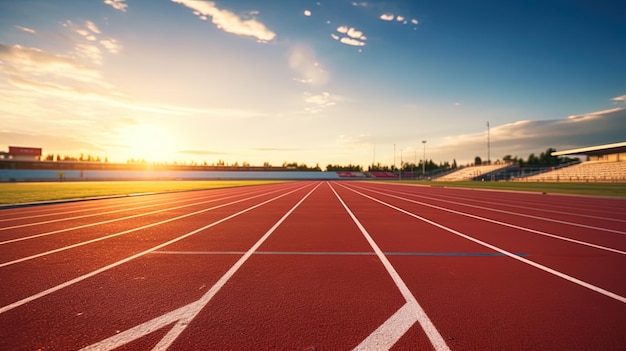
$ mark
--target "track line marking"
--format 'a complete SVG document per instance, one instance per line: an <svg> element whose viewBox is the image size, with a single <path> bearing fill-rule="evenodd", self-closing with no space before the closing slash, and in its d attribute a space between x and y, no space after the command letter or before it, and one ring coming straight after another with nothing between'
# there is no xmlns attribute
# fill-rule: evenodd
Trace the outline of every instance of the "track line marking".
<svg viewBox="0 0 626 351"><path fill-rule="evenodd" d="M152 350L166 350L178 337L186 328L188 325L240 268L265 241L304 200L319 187L321 183L317 183L319 184L311 190L278 220L214 285L201 298L194 302L160 316L96 343L81 349L81 351L95 351L112 350L125 345L152 332L170 324L175 323L172 328L159 342Z"/></svg>
<svg viewBox="0 0 626 351"><path fill-rule="evenodd" d="M105 266L50 288L0 308L0 314L1 314L55 292L106 271L121 265L135 259L191 236L247 212L307 187L308 185L288 192L262 202L230 215L212 223L187 233L163 243Z"/></svg>
<svg viewBox="0 0 626 351"><path fill-rule="evenodd" d="M107 224L119 221L136 218L149 215L182 208L200 205L202 204L219 201L231 198L248 195L256 192L249 192L251 193L246 193L211 199L190 204L167 208L129 216L116 218L109 220L86 224L78 226L47 232L41 233L19 238L12 239L0 242L0 245L3 245L37 238L70 231L74 230L81 229L103 224ZM261 196L280 191L282 191L279 189L256 196L255 197Z"/></svg>
<svg viewBox="0 0 626 351"><path fill-rule="evenodd" d="M567 215L571 216L609 221L622 222L626 223L626 219L622 219L606 217L602 217L591 215L576 213L554 210L543 208L539 209L535 207L516 205L504 202L498 202L497 205L505 207L519 208L544 212L551 213ZM460 198L466 201L489 204L494 206L494 202L492 202L470 198L462 196L452 196L448 195L438 194L439 197L444 198L449 198L458 200ZM390 190L391 191L396 193L407 194L418 197L431 199L436 201L453 202L437 198L431 197L427 197L420 195L416 194ZM452 203L458 204L465 205L457 201ZM604 215L607 212L602 212ZM471 206L470 204L465 206Z"/></svg>
<svg viewBox="0 0 626 351"><path fill-rule="evenodd" d="M126 230L85 241L70 245L55 249L6 262L0 263L0 268L37 258L56 253L93 243L119 236L145 229L195 215L245 201L277 192L278 190L253 196L242 199L219 205L175 217ZM230 197L228 197L218 199L209 201L207 202L211 202L225 199ZM238 196L230 196L232 197L237 197Z"/></svg>
<svg viewBox="0 0 626 351"><path fill-rule="evenodd" d="M500 253L488 252L480 252L476 253L470 252L382 252L386 256L426 256L449 257L503 257L506 256ZM374 252L320 252L302 251L298 252L284 251L255 251L253 255L301 255L306 256L310 255L333 256L373 256L377 254ZM151 254L182 255L242 255L246 252L240 251L155 251ZM524 256L529 256L526 254L522 254L518 253L515 255Z"/></svg>
<svg viewBox="0 0 626 351"><path fill-rule="evenodd" d="M355 190L341 185L343 187L362 196L370 199L383 205L427 223L478 244L494 250L514 259L571 282L626 304L626 297L617 294L602 288L573 277L525 258L515 255L515 254L485 242L462 233L453 229L410 212Z"/></svg>
<svg viewBox="0 0 626 351"><path fill-rule="evenodd" d="M569 238L533 229L512 224L499 221L492 219L471 214L450 209L414 200L393 195L374 190L368 188L356 187L357 188L373 192L379 194L391 197L405 201L425 206L448 212L496 224L520 230L569 242L586 246L619 254L626 255L626 251L621 250L595 244L579 240ZM349 190L356 192L355 190L351 189Z"/></svg>
<svg viewBox="0 0 626 351"><path fill-rule="evenodd" d="M357 346L354 350L387 350L393 346L408 330L415 322L418 322L429 339L434 348L439 351L449 350L448 346L432 322L390 262L368 232L332 186L327 183L348 214L359 229L370 245L394 282L407 303Z"/></svg>
<svg viewBox="0 0 626 351"><path fill-rule="evenodd" d="M475 205L460 203L452 201L439 199L430 198L418 195L413 195L422 198L432 199L436 201L444 202L463 206L475 208L517 216L529 218L551 222L573 226L589 229L597 230L602 231L624 235L626 235L626 232L607 228L598 227L577 223L548 218L531 215L527 214L523 214L510 211L501 210ZM361 189L365 189L387 195L393 197L397 197L394 195L379 192L368 188L358 187ZM411 199L405 199L408 201L412 201Z"/></svg>

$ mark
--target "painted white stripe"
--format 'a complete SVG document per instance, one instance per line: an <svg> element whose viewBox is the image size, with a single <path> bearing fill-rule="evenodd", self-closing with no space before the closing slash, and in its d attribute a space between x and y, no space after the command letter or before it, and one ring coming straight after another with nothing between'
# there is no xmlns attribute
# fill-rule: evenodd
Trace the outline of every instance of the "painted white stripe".
<svg viewBox="0 0 626 351"><path fill-rule="evenodd" d="M253 199L258 197L265 196L280 191L280 190L273 191L257 195L234 201L216 206L189 213L179 216L161 221L152 223L127 230L96 238L59 248L40 253L6 262L0 264L0 268L22 262L71 249L104 240L123 235L145 229L174 221L202 213ZM237 197L241 195L234 195L236 196L231 196L209 201L207 202L213 202L218 200L222 200L233 197Z"/></svg>
<svg viewBox="0 0 626 351"><path fill-rule="evenodd" d="M98 269L45 290L0 308L0 314L1 314L55 292L92 277L128 262L174 243L198 233L228 220L259 207L307 187L308 185L280 195L252 206L214 222L161 244L128 257Z"/></svg>
<svg viewBox="0 0 626 351"><path fill-rule="evenodd" d="M621 302L626 304L626 297L617 294L602 288L578 279L525 258L521 257L510 252L467 235L455 230L400 208L355 190L342 185L342 187L381 204L420 220L456 235L501 253L509 257L519 261L566 280Z"/></svg>
<svg viewBox="0 0 626 351"><path fill-rule="evenodd" d="M468 204L460 203L459 199L462 199L466 201L484 203L492 206L501 206L501 207L521 208L535 211L546 212L547 213L563 214L569 216L581 217L581 218L598 219L598 220L613 221L626 223L626 219L611 218L611 217L601 217L596 215L586 215L587 214L573 213L574 212L558 211L558 210L552 210L547 208L537 208L537 207L514 205L506 202L495 203L492 201L479 200L474 198L462 197L461 196L450 196L450 195L437 194L440 198L428 197L414 193L400 192L400 191L391 191L396 193L407 194L412 196L468 206L472 206ZM441 199L440 198L449 198L456 201L448 201ZM603 211L600 213L607 214L607 211ZM618 212L616 214L623 214ZM487 207L486 209L492 209Z"/></svg>
<svg viewBox="0 0 626 351"><path fill-rule="evenodd" d="M318 188L320 183L310 191L275 223L210 289L198 300L192 303L158 317L84 348L80 351L106 351L115 349L125 345L152 332L172 323L176 323L173 327L159 342L152 350L166 350L178 337L183 332L187 326L210 301L215 295L232 277L239 269L260 246L297 207L314 191Z"/></svg>
<svg viewBox="0 0 626 351"><path fill-rule="evenodd" d="M0 245L3 245L37 238L51 235L90 227L130 219L136 218L153 214L174 210L187 207L195 206L207 203L219 201L231 198L248 195L251 193L242 193L244 194L239 194L207 200L190 204L173 207L152 211L129 216L116 218L109 220L101 221L73 227L47 232L32 235L0 242ZM256 197L273 193L282 190L276 190L256 196ZM125 209L128 210L139 209L137 208Z"/></svg>
<svg viewBox="0 0 626 351"><path fill-rule="evenodd" d="M117 213L126 211L130 211L163 205L163 203L156 203L145 205L127 208L118 209L104 212L93 213L70 217L65 217L43 221L37 222L33 222L22 224L4 227L0 227L0 231L22 228L26 227L42 225L65 221L70 221L78 219ZM41 216L48 216L57 215L75 212L82 212L87 210L81 211L67 211L55 213L40 215ZM165 204L167 205L182 202L189 201L191 200L176 200ZM112 206L106 206L106 207L87 209L90 211L98 211ZM17 220L21 218L16 218L13 220ZM117 206L112 207L119 207L119 205L115 205ZM22 218L28 218L27 216ZM0 242L1 245L4 242ZM32 217L37 217L35 216L29 216Z"/></svg>
<svg viewBox="0 0 626 351"><path fill-rule="evenodd" d="M508 223L499 221L492 219L471 214L450 209L406 198L393 195L367 188L359 187L355 187L357 188L409 202L444 211L492 223L540 235L550 237L556 239L590 247L623 255L626 255L626 251L599 245L579 240L569 238L541 231Z"/></svg>
<svg viewBox="0 0 626 351"><path fill-rule="evenodd" d="M346 211L352 219L366 239L384 266L399 290L407 302L406 305L388 319L388 320L357 346L357 350L387 350L397 342L417 320L428 337L435 349L439 351L449 350L448 346L432 322L390 262L368 232L332 186L329 183L329 186Z"/></svg>
<svg viewBox="0 0 626 351"><path fill-rule="evenodd" d="M453 204L458 205L486 210L494 212L502 213L516 216L529 218L572 226L580 227L582 228L608 232L617 234L626 235L626 232L618 230L588 225L572 222L537 216L515 212L502 210L480 206L461 203L453 201L438 199L415 195L415 196ZM386 193L378 192L379 193L394 197L396 196ZM377 191L371 189L359 187L360 188L369 190L376 193ZM410 199L406 199L404 200L411 201Z"/></svg>

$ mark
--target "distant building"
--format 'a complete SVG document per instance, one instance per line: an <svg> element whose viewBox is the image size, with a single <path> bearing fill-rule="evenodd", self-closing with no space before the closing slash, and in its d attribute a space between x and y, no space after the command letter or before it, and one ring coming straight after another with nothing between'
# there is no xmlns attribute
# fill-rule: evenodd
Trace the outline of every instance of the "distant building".
<svg viewBox="0 0 626 351"><path fill-rule="evenodd" d="M42 148L24 147L13 146L9 146L9 152L0 152L0 158L7 159L15 160L32 161L37 161L41 159L42 153Z"/></svg>

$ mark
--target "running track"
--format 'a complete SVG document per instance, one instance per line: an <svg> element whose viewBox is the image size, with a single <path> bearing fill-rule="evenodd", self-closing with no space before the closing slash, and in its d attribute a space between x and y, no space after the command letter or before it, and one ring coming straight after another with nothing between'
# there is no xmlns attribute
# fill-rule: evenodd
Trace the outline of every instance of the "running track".
<svg viewBox="0 0 626 351"><path fill-rule="evenodd" d="M216 190L161 194L0 210L0 350L352 350L619 350L626 346L626 201L617 199L436 188L383 183L310 181Z"/></svg>

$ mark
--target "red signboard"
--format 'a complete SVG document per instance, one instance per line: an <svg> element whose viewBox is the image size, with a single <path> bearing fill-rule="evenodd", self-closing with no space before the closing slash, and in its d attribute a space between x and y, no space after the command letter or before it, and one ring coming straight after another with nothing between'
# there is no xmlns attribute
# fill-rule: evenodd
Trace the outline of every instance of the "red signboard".
<svg viewBox="0 0 626 351"><path fill-rule="evenodd" d="M21 147L9 146L9 154L16 156L41 156L42 154L42 148Z"/></svg>

